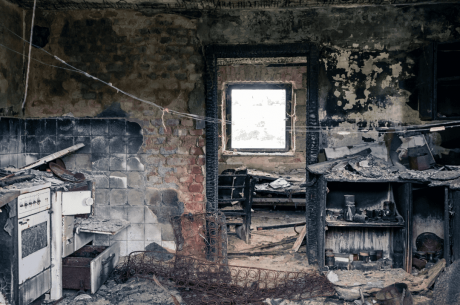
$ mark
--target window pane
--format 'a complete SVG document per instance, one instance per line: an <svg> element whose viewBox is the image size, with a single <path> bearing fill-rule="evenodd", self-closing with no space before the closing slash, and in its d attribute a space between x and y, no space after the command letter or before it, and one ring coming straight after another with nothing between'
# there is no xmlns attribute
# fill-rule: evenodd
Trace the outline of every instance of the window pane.
<svg viewBox="0 0 460 305"><path fill-rule="evenodd" d="M232 107L231 112L232 127L231 144L232 148L237 148L250 149L259 148L284 149L286 144L286 91L282 89L232 89L231 94Z"/></svg>

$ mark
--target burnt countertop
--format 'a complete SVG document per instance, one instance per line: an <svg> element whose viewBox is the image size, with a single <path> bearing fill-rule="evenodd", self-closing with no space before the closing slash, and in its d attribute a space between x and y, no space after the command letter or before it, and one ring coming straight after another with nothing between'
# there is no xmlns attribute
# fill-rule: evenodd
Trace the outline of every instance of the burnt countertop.
<svg viewBox="0 0 460 305"><path fill-rule="evenodd" d="M397 182L401 183L406 182L426 184L430 187L441 186L447 186L452 189L460 189L460 167L452 166L445 166L438 168L421 171L411 170L405 168L397 167L384 160L371 155L344 159L340 159L324 162L324 166L319 163L308 166L307 168L311 173L324 176L327 181L332 182Z"/></svg>

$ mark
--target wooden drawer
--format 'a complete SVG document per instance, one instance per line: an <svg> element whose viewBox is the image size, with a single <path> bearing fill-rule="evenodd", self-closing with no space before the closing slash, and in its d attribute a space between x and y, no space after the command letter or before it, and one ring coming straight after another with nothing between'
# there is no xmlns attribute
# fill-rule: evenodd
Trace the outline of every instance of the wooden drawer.
<svg viewBox="0 0 460 305"><path fill-rule="evenodd" d="M71 255L63 259L62 268L63 289L80 289L91 290L91 294L96 293L99 288L106 280L117 264L119 259L120 249L119 243L117 242L109 247L99 246L85 246Z"/></svg>

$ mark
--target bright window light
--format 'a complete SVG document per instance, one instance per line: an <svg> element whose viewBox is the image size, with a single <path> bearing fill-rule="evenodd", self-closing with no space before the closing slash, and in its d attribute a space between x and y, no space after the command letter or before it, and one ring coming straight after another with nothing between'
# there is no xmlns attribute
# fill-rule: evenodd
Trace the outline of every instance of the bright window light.
<svg viewBox="0 0 460 305"><path fill-rule="evenodd" d="M231 89L231 149L286 149L286 89Z"/></svg>

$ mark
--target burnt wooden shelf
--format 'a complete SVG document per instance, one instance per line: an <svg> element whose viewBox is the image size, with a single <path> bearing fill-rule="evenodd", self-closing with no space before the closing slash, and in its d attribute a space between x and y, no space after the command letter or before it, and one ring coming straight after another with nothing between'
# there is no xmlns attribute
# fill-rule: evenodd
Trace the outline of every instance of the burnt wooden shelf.
<svg viewBox="0 0 460 305"><path fill-rule="evenodd" d="M330 227L352 227L373 228L402 228L404 227L404 223L390 222L378 222L360 223L356 222L338 221L326 221L326 225Z"/></svg>
<svg viewBox="0 0 460 305"><path fill-rule="evenodd" d="M223 203L237 201L246 201L246 198L219 198L218 201L219 203Z"/></svg>
<svg viewBox="0 0 460 305"><path fill-rule="evenodd" d="M396 182L403 183L412 182L408 180L402 180L397 177L396 178L388 179L365 178L356 179L336 178L331 178L326 176L325 179L328 182L342 182L361 183L381 183Z"/></svg>

